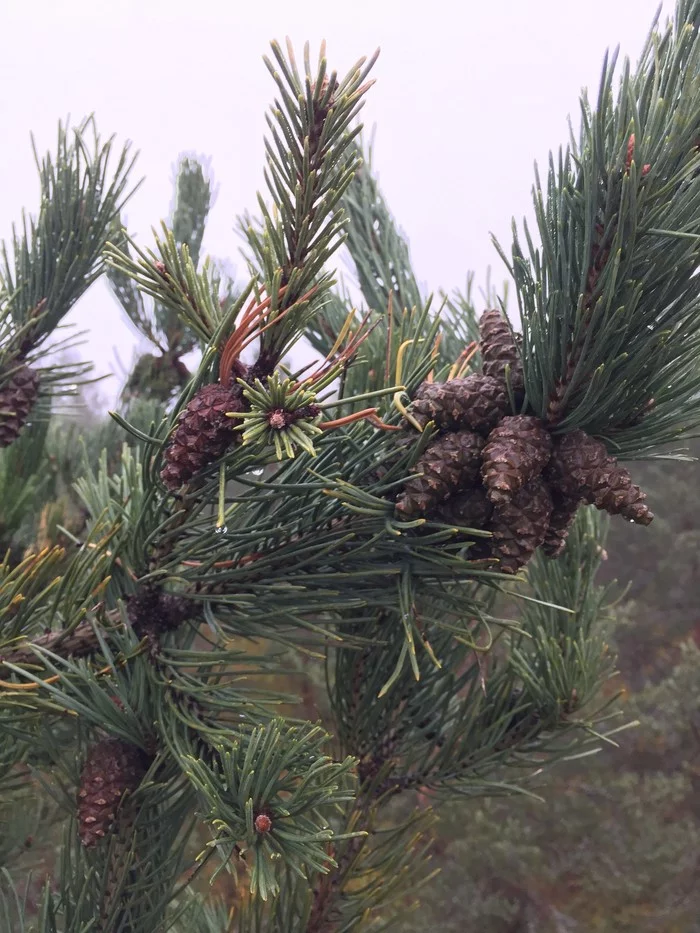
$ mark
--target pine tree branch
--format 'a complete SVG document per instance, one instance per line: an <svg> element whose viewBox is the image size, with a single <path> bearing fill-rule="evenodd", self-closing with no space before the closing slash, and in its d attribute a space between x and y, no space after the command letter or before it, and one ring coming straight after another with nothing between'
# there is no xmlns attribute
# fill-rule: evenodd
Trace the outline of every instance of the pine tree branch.
<svg viewBox="0 0 700 933"><path fill-rule="evenodd" d="M59 126L56 157L48 155L41 161L34 150L41 186L41 207L36 220L25 218L20 232L13 231L13 255L3 246L2 296L4 300L4 317L11 328L11 334L2 342L3 368L12 359L33 360L32 355L89 286L102 272L102 253L112 222L133 190L127 191L128 177L135 160L129 157L129 146L123 148L112 171L109 163L113 148L113 140L102 143L97 133L93 118L89 118L81 124L70 140L67 128ZM93 139L90 144L86 138L91 130Z"/></svg>
<svg viewBox="0 0 700 933"><path fill-rule="evenodd" d="M372 173L372 151L370 146L364 155L361 141L356 149L358 169L341 202L348 224L347 246L356 270L361 290L368 307L378 312L385 312L391 294L395 315L400 319L403 311L423 305L423 299L412 268L407 241L398 229L378 185L378 178Z"/></svg>
<svg viewBox="0 0 700 933"><path fill-rule="evenodd" d="M515 279L521 316L527 393L531 407L559 431L577 428L603 436L619 457L636 458L657 455L660 447L696 430L700 420L700 381L695 363L700 337L696 272L700 254L700 179L697 130L700 121L700 46L697 0L678 0L675 22L651 35L635 73L625 62L616 94L612 81L617 60L607 57L595 110L583 97L581 138L550 162L545 189L537 177L533 196L541 246L537 249L526 227L526 251L515 233L509 270Z"/></svg>
<svg viewBox="0 0 700 933"><path fill-rule="evenodd" d="M21 647L5 652L0 661L0 668L10 664L20 667L31 667L37 664L41 657L41 648L46 650L52 654L65 658L80 658L90 656L100 650L100 641L96 633L95 627L92 622L83 622L67 633L62 631L46 633L31 640L31 645L39 649L38 653L30 647Z"/></svg>
<svg viewBox="0 0 700 933"><path fill-rule="evenodd" d="M377 56L360 60L342 80L326 71L325 46L321 47L317 70L312 73L308 45L304 52L304 75L299 74L291 45L287 44L287 59L277 43L272 43L273 61L266 58L266 64L278 87L280 96L268 117L269 137L266 141L266 183L275 208L271 213L261 196L262 226L243 221L243 228L267 293L273 297L270 319L274 320L313 288L314 299L262 336L260 361L260 376L266 368L270 372L312 320L333 278L322 269L344 239L344 218L336 209L358 166L358 157L351 143L361 128L349 129L363 104L363 97L373 82L364 82ZM277 296L282 287L285 291L278 304Z"/></svg>
<svg viewBox="0 0 700 933"><path fill-rule="evenodd" d="M113 140L102 144L92 118L84 121L69 140L68 129L59 124L57 152L55 158L48 154L40 163L35 147L35 157L40 178L41 202L37 219L24 217L20 232L13 228L11 251L2 243L0 282L0 449L13 443L33 413L40 394L76 394L78 384L90 369L92 364L65 365L46 359L47 355L71 347L71 342L61 341L48 348L45 343L77 300L103 270L102 251L115 216L132 192L127 191L128 179L134 160L129 158L127 145L121 152L114 170L110 164ZM93 138L90 144L86 138L91 129Z"/></svg>
<svg viewBox="0 0 700 933"><path fill-rule="evenodd" d="M177 242L172 231L163 223L160 237L154 229L156 251L140 248L124 233L122 244L111 242L107 245L105 255L115 280L125 277L135 283L140 293L154 299L157 306L176 314L182 323L207 346L220 330L223 320L230 320L242 306L252 287L252 282L237 299L234 308L222 309L220 295L220 279L210 260L206 259L199 271L193 262L188 246ZM142 320L145 329L156 335L155 323L145 316ZM165 353L168 348L168 336L155 337ZM129 246L136 253L133 257Z"/></svg>
<svg viewBox="0 0 700 933"><path fill-rule="evenodd" d="M115 266L107 265L107 278L115 296L133 323L159 351L161 356L181 365L179 357L191 351L197 344L196 335L183 325L181 319L172 307L156 300L150 305L146 305L130 274ZM202 240L212 201L212 185L202 161L182 156L178 163L175 184L174 203L171 222L173 240L179 250L185 244L194 269L198 267ZM129 240L124 240L120 221L117 222L111 240L130 258ZM186 370L179 374L179 386L187 381ZM143 387L148 389L148 378ZM171 389L167 397L173 394Z"/></svg>

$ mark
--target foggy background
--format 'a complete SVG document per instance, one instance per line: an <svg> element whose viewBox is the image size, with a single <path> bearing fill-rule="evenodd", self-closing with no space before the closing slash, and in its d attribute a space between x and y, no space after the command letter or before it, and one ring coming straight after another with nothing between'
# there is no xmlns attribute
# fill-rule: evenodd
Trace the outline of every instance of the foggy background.
<svg viewBox="0 0 700 933"><path fill-rule="evenodd" d="M578 129L578 96L583 85L596 91L605 49L617 45L635 61L659 3L655 0L504 0L500 2L357 0L353 3L193 0L0 0L0 109L4 134L0 153L0 236L7 238L23 207L33 213L38 207L38 186L29 137L34 132L40 153L55 146L57 121L70 115L72 124L94 111L102 137L116 134L119 143L129 138L140 154L133 179L147 178L125 211L129 231L143 245L151 245L150 228L170 214L175 162L181 152L208 158L217 191L202 250L225 261L241 281L245 276L234 219L246 208L255 211L255 192L262 187L264 116L276 89L262 61L272 38L291 37L299 56L308 38L315 61L320 40L326 38L329 67L343 73L360 57L382 48L362 118L368 130L376 124L374 162L383 192L410 245L416 275L426 291L464 287L468 271L474 270L476 289L485 285L488 266L497 285L506 274L490 242L490 231L508 246L511 218L529 214L534 160L545 168L548 152L568 140L567 115ZM68 319L92 333L81 354L94 360L100 373L113 372L99 392L111 404L142 342L101 280L75 307ZM662 17L673 12L667 0Z"/></svg>

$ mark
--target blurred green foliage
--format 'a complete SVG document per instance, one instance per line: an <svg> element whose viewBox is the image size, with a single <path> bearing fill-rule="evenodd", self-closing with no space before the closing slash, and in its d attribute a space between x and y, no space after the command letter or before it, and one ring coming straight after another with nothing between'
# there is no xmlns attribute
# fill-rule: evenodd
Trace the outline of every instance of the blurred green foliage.
<svg viewBox="0 0 700 933"><path fill-rule="evenodd" d="M432 858L441 873L422 893L421 904L400 929L405 933L419 933L438 916L440 933L680 933L699 933L700 924L700 614L697 607L700 584L700 493L697 463L636 464L636 474L658 517L648 530L612 523L607 545L608 556L599 573L600 582L620 581L621 597L608 636L617 653L619 674L610 688L623 688L625 720L639 724L616 737L620 748L607 748L595 756L560 765L548 775L542 792L547 802L521 797L448 805L440 811L441 823ZM700 455L700 444L691 453Z"/></svg>

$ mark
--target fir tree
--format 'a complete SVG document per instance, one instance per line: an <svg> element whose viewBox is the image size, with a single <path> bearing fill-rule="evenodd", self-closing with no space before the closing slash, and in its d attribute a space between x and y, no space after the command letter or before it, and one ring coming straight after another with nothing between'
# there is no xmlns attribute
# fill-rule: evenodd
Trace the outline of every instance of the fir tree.
<svg viewBox="0 0 700 933"><path fill-rule="evenodd" d="M113 467L104 455L76 483L88 520L70 558L55 547L4 562L0 586L2 759L8 775L35 774L63 817L59 858L33 918L7 882L7 925L40 931L126 933L189 929L323 933L389 925L429 874L430 831L440 811L458 799L530 794L548 766L612 741L620 719L603 687L615 663L599 629L607 596L593 581L603 546L599 509L647 525L654 517L622 461L658 456L698 426L699 249L700 2L679 0L675 22L651 35L636 72L625 64L617 91L607 62L595 110L584 101L581 133L534 192L541 246L526 232L527 254L515 235L511 257L522 335L490 308L479 318L463 298L439 309L419 292L405 245L361 159L356 122L374 60L360 62L344 78L327 69L324 48L313 68L307 48L301 66L274 42L268 66L277 88L265 145L267 197L259 197L259 217L245 216L250 280L227 301L212 263L198 261L198 237L163 226L151 251L114 230L118 199L97 211L97 198L80 198L57 235L77 245L81 283L90 280L107 225L115 232L105 254L133 319L156 321L162 355L201 343L202 362L171 405L145 429L123 412L114 416L132 440ZM37 399L28 345L55 325L59 304L50 290L66 255L43 235L14 243L15 268L3 281L5 443L11 451ZM238 881L235 902L213 907L194 893L197 877L215 860ZM345 241L353 258L366 308L354 309L333 286L332 258ZM327 689L315 723L295 703L289 682L312 677L321 664ZM295 373L282 360L307 335L323 358ZM58 172L48 200L74 205L75 188ZM209 834L196 859L189 844L198 826ZM436 802L435 812L410 806L419 793ZM516 598L516 613L501 613L498 594Z"/></svg>

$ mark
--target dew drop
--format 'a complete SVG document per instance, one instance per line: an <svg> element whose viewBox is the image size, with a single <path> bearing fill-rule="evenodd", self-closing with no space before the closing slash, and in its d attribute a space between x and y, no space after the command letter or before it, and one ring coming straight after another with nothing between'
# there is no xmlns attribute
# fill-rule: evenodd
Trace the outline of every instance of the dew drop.
<svg viewBox="0 0 700 933"><path fill-rule="evenodd" d="M227 533L228 529L226 525L222 525L224 526L216 526L215 531L216 534L220 534L224 535Z"/></svg>
<svg viewBox="0 0 700 933"><path fill-rule="evenodd" d="M257 476L261 476L264 472L264 468L256 468L258 469L254 469L251 471L253 475Z"/></svg>

